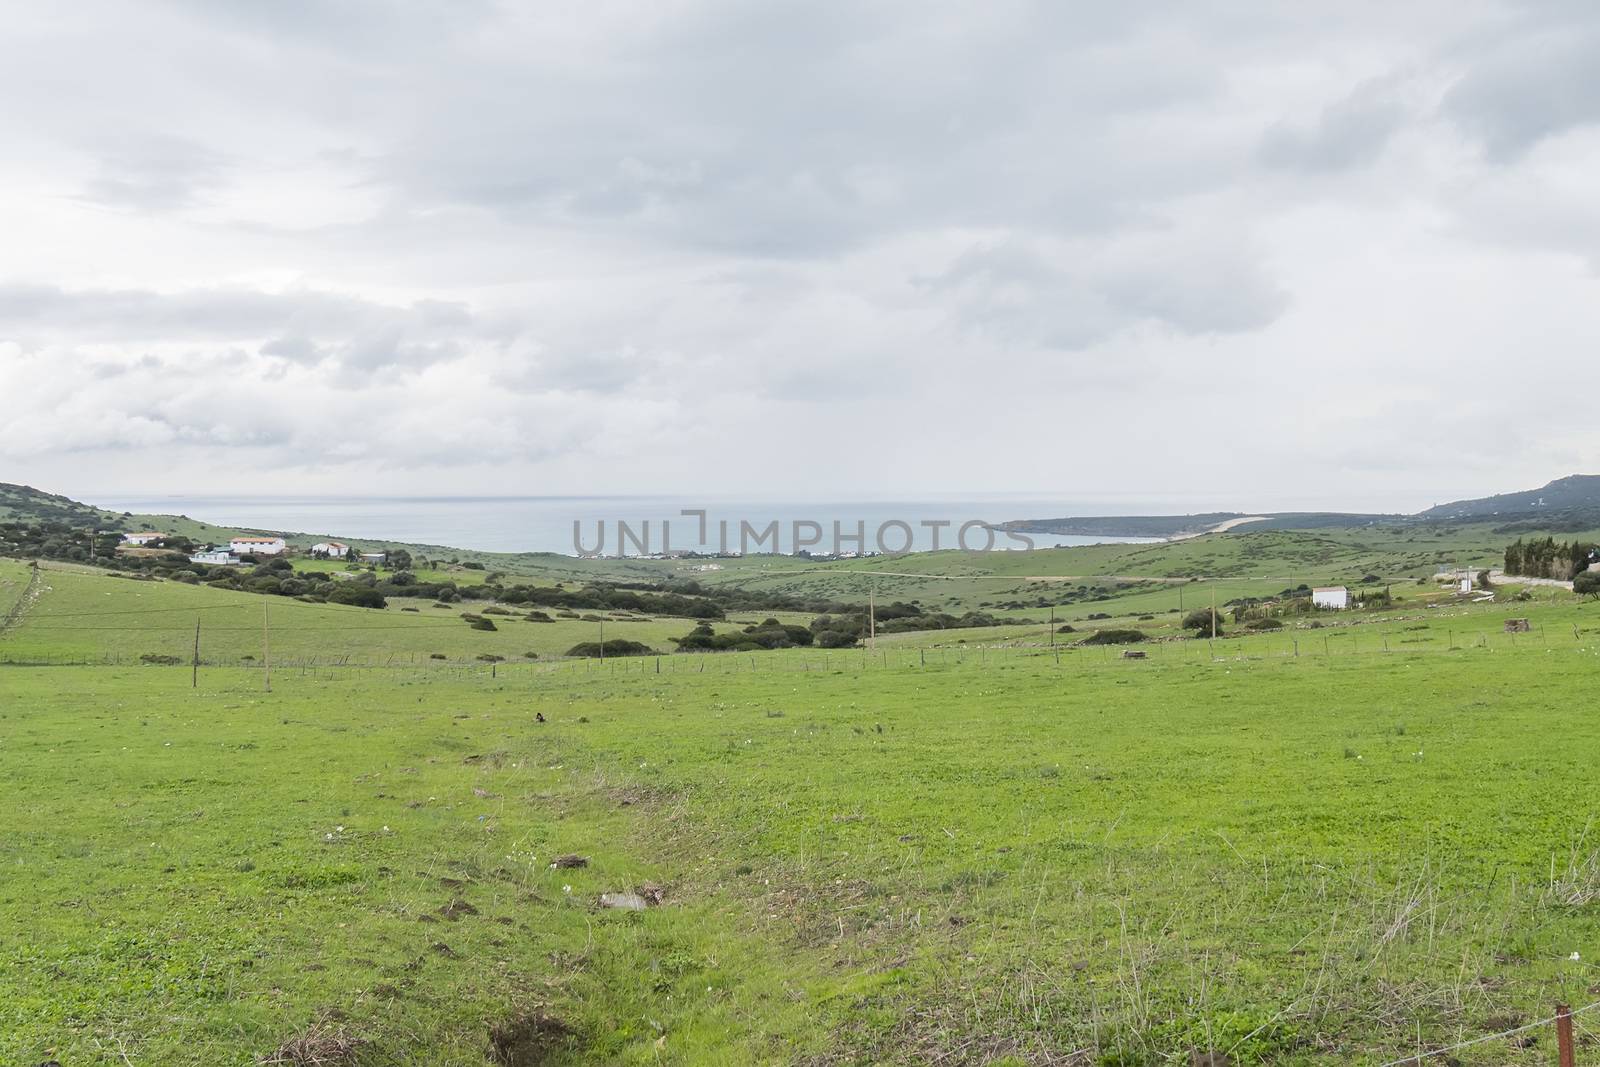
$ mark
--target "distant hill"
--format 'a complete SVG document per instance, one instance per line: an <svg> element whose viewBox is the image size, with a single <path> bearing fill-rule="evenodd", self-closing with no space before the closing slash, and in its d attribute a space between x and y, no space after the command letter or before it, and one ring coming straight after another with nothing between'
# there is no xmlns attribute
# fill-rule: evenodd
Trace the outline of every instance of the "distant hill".
<svg viewBox="0 0 1600 1067"><path fill-rule="evenodd" d="M101 529L112 530L130 530L125 517L59 495L47 493L29 486L6 483L0 483L0 520L19 520L33 522L62 522L77 526L92 524Z"/></svg>
<svg viewBox="0 0 1600 1067"><path fill-rule="evenodd" d="M1600 514L1600 475L1573 475L1555 480L1538 489L1441 504L1421 512L1418 517L1427 520L1460 521L1469 519L1526 518L1549 514L1580 512Z"/></svg>
<svg viewBox="0 0 1600 1067"><path fill-rule="evenodd" d="M1438 505L1416 514L1382 514L1327 512L1218 512L1176 516L1090 516L1015 520L1000 524L1002 528L1028 533L1094 536L1179 538L1226 528L1237 520L1261 516L1230 527L1240 532L1289 529L1304 530L1399 525L1465 523L1495 523L1497 531L1512 533L1536 531L1559 532L1600 529L1600 475L1574 475L1554 480L1542 488Z"/></svg>

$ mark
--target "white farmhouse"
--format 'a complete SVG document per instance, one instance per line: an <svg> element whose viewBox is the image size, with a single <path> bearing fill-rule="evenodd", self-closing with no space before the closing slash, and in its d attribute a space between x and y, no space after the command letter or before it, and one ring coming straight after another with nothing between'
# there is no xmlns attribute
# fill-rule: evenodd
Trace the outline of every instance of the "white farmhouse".
<svg viewBox="0 0 1600 1067"><path fill-rule="evenodd" d="M275 555L284 553L287 547L286 542L281 538L255 537L237 537L230 540L229 551L236 555L254 554L259 555Z"/></svg>
<svg viewBox="0 0 1600 1067"><path fill-rule="evenodd" d="M189 558L192 563L215 565L231 565L237 562L234 557L228 550L216 549L208 549L192 554Z"/></svg>
<svg viewBox="0 0 1600 1067"><path fill-rule="evenodd" d="M387 552L370 552L360 554L359 559L363 562L374 564L384 564L387 559Z"/></svg>
<svg viewBox="0 0 1600 1067"><path fill-rule="evenodd" d="M1314 607L1329 610L1346 610L1349 605L1349 593L1347 587L1341 586L1334 587L1317 587L1313 589L1312 600Z"/></svg>
<svg viewBox="0 0 1600 1067"><path fill-rule="evenodd" d="M345 543L334 541L316 543L311 547L310 552L313 557L336 559L344 559L351 548Z"/></svg>
<svg viewBox="0 0 1600 1067"><path fill-rule="evenodd" d="M124 533L123 543L136 546L144 546L165 538L167 534L156 532Z"/></svg>

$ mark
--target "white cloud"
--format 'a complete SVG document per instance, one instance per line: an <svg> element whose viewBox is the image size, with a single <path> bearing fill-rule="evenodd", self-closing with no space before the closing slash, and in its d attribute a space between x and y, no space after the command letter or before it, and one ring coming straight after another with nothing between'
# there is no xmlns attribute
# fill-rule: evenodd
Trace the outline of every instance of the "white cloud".
<svg viewBox="0 0 1600 1067"><path fill-rule="evenodd" d="M1225 0L1189 5L956 4L698 0L571 7L479 3L219 4L175 2L19 9L0 47L0 138L0 390L13 414L0 425L0 477L67 489L230 489L243 468L263 490L590 492L656 490L916 493L959 489L1213 491L1218 504L1267 506L1311 484L1327 506L1434 500L1566 473L1600 445L1584 407L1560 397L1542 408L1540 433L1485 434L1509 358L1520 381L1572 382L1588 374L1600 235L1589 179L1600 160L1599 18L1588 4L1469 0L1293 6ZM1178 443L1193 422L1216 443L1204 452ZM1118 439L1116 465L1092 461Z"/></svg>

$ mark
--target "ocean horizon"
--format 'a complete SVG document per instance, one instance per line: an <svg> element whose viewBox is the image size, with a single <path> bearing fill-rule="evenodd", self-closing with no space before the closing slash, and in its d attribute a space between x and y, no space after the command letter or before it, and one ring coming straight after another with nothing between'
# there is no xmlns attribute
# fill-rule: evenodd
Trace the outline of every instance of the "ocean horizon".
<svg viewBox="0 0 1600 1067"><path fill-rule="evenodd" d="M990 534L983 526L1017 520L1091 514L1147 512L1158 505L1018 494L985 494L898 500L765 500L720 496L325 496L111 494L89 498L108 510L147 514L173 514L224 526L501 552L551 552L571 556L595 551L599 543L604 554L645 554L666 549L711 552L721 548L771 551L774 522L778 552L808 546L812 552L832 552L836 525L845 551L919 551L956 547L1010 549L1103 543L1144 543L1152 538ZM622 545L619 524L626 524L631 540ZM819 540L809 546L798 543L814 534Z"/></svg>

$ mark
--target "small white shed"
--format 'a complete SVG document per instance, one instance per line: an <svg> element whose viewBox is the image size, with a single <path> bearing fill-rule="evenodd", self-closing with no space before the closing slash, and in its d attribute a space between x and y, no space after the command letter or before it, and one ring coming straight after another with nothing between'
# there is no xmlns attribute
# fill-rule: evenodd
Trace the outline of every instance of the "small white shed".
<svg viewBox="0 0 1600 1067"><path fill-rule="evenodd" d="M1349 593L1347 587L1341 586L1334 587L1317 587L1313 589L1312 596L1313 605L1318 608L1329 610L1346 610L1349 605Z"/></svg>

